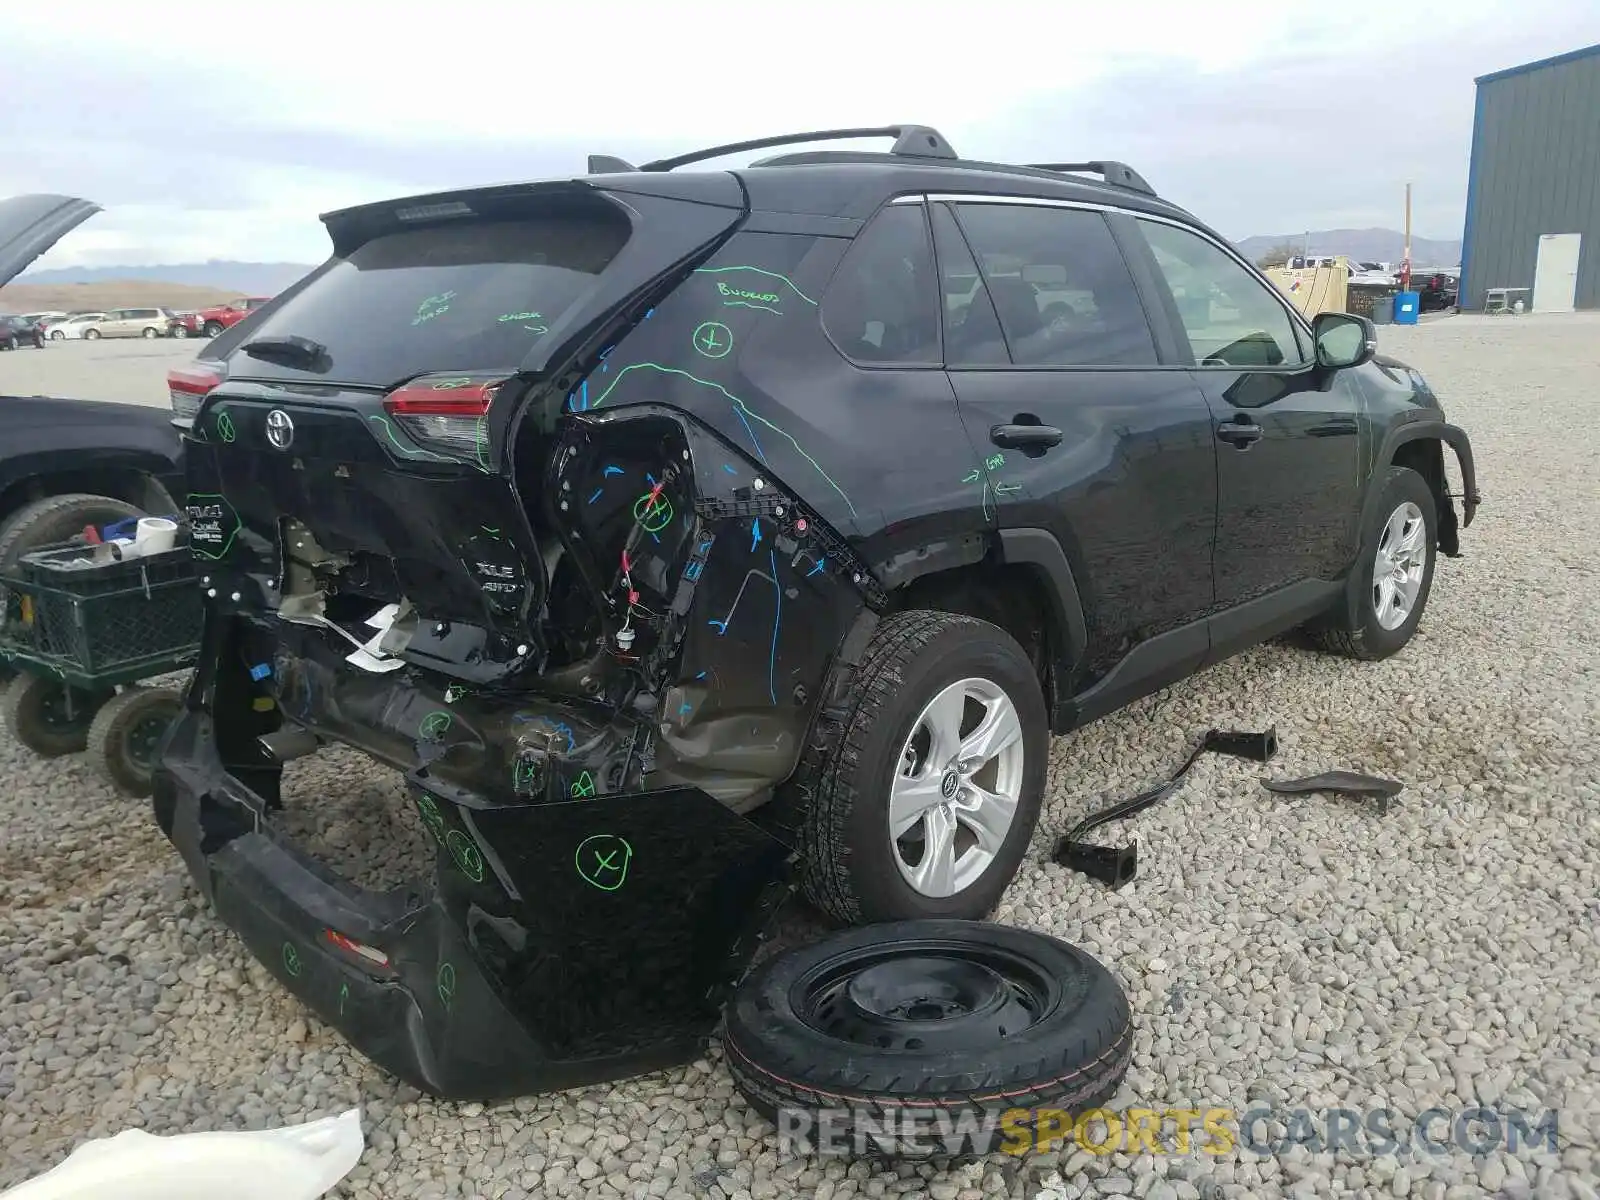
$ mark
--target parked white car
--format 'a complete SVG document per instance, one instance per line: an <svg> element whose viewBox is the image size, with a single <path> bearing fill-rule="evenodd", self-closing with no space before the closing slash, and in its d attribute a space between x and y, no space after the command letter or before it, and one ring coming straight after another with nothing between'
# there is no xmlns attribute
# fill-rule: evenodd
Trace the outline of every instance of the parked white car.
<svg viewBox="0 0 1600 1200"><path fill-rule="evenodd" d="M46 326L52 323L68 317L72 314L62 311L47 311L22 314L22 319Z"/></svg>
<svg viewBox="0 0 1600 1200"><path fill-rule="evenodd" d="M82 339L85 329L105 318L105 313L86 313L67 317L46 324L45 331L50 340Z"/></svg>

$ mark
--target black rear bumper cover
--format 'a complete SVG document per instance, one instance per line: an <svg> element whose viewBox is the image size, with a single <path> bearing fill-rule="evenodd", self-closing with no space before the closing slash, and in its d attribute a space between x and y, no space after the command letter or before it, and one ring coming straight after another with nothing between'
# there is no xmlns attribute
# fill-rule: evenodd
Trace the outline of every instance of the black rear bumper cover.
<svg viewBox="0 0 1600 1200"><path fill-rule="evenodd" d="M788 891L785 846L696 788L617 794L570 802L465 809L439 794L428 797L439 818L436 880L430 884L375 894L342 879L271 828L268 801L222 765L208 713L192 707L173 725L155 781L155 816L216 913L289 991L374 1063L422 1091L445 1099L489 1101L621 1078L692 1061L716 1026L727 990L741 975L769 918ZM365 963L328 936L328 930L383 951L387 969Z"/></svg>

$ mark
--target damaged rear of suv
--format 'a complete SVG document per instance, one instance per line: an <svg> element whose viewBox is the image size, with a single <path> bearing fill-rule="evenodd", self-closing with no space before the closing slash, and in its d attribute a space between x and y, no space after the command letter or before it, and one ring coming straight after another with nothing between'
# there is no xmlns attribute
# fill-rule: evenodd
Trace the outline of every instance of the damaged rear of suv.
<svg viewBox="0 0 1600 1200"><path fill-rule="evenodd" d="M156 816L215 909L284 984L379 1064L436 1095L487 1098L578 1084L681 1061L696 1052L791 878L841 922L988 916L1019 866L1040 814L1049 739L1292 625L1321 622L1345 653L1381 658L1406 644L1426 602L1436 550L1457 551L1442 445L1458 453L1469 521L1477 502L1469 447L1414 371L1375 356L1369 324L1329 313L1310 326L1228 247L1118 162L1016 167L960 160L935 131L915 126L831 135L893 134L890 154L788 154L736 171L674 171L702 158L823 137L772 138L645 166L592 158L587 177L417 197L328 213L329 262L213 342L204 362L171 378L186 428L190 535L208 600L200 665L155 777ZM332 742L356 747L403 777L434 863L387 891L360 887L283 833L283 766Z"/></svg>
<svg viewBox="0 0 1600 1200"><path fill-rule="evenodd" d="M728 341L806 321L818 339L814 301L786 273L822 278L846 242L751 229L744 189L731 173L603 177L433 196L328 214L334 256L255 319L223 336L185 385L204 397L188 424L191 532L209 602L200 669L157 776L157 817L218 911L290 988L382 1065L440 1095L513 1094L680 1060L716 1020L721 983L736 975L781 884L785 843L748 819L795 770L832 663L877 585L847 543L858 513L821 458L849 429L807 437L808 419L760 404L761 388L732 372ZM329 741L354 745L402 774L439 852L437 877L377 895L339 877L272 827L283 765Z"/></svg>

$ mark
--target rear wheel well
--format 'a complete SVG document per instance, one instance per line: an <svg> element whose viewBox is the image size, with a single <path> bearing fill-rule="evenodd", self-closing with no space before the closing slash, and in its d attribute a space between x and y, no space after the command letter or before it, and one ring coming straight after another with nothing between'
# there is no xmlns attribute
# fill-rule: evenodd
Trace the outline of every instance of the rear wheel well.
<svg viewBox="0 0 1600 1200"><path fill-rule="evenodd" d="M134 468L98 468L92 471L42 473L16 481L0 492L0 521L4 521L25 505L49 496L82 493L104 496L123 501L148 513L163 513L176 510L176 503L159 480L145 472Z"/></svg>
<svg viewBox="0 0 1600 1200"><path fill-rule="evenodd" d="M1028 565L986 562L923 575L890 593L886 612L920 609L968 615L998 625L1017 641L1035 668L1047 700L1052 696L1051 673L1054 657L1065 643L1065 631L1053 629L1047 585L1039 572Z"/></svg>
<svg viewBox="0 0 1600 1200"><path fill-rule="evenodd" d="M1391 465L1413 470L1423 477L1434 497L1438 518L1438 549L1449 557L1459 552L1458 526L1457 517L1449 497L1448 480L1445 467L1443 442L1435 438L1423 437L1404 442L1395 449Z"/></svg>

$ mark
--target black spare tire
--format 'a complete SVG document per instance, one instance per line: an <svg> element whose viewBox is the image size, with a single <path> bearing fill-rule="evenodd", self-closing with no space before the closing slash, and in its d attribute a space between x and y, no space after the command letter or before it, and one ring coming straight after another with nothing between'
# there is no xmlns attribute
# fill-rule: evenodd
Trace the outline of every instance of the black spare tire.
<svg viewBox="0 0 1600 1200"><path fill-rule="evenodd" d="M847 930L767 961L739 986L727 1008L723 1048L734 1082L751 1105L797 1143L796 1152L826 1152L830 1147L868 1156L969 1155L1001 1150L1010 1110L1057 1110L1077 1116L1109 1101L1128 1069L1132 1047L1131 1011L1122 986L1096 958L1056 938L1015 927L954 920L914 920ZM819 1145L815 1135L826 1126L830 1140L848 1131L849 1146Z"/></svg>

